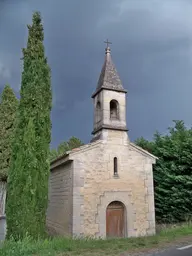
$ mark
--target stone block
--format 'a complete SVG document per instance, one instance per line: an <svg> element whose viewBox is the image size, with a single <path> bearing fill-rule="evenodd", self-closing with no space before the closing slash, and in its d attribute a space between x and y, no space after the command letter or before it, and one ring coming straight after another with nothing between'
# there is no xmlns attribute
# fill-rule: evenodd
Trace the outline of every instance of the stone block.
<svg viewBox="0 0 192 256"><path fill-rule="evenodd" d="M151 158L148 162L148 157L142 152L130 145L127 137L126 132L108 130L103 133L106 138L105 142L94 143L77 152L73 153L71 157L73 164L71 164L71 172L66 172L63 167L59 169L57 174L57 167L52 177L51 190L52 195L57 194L57 198L61 190L65 197L64 202L60 209L61 214L56 214L53 207L57 204L61 204L60 200L55 199L55 203L53 203L53 197L50 196L51 200L51 205L48 212L50 216L49 223L56 223L56 217L61 227L65 216L65 223L70 221L71 225L71 233L73 236L78 235L101 237L106 237L106 210L108 205L113 201L120 201L125 205L126 219L126 236L137 236L147 234L153 231L155 226L154 215L153 177L151 174ZM114 157L117 157L118 163L118 179L114 179ZM63 212L62 208L67 207L71 209ZM73 173L73 177L70 182L70 173Z"/></svg>

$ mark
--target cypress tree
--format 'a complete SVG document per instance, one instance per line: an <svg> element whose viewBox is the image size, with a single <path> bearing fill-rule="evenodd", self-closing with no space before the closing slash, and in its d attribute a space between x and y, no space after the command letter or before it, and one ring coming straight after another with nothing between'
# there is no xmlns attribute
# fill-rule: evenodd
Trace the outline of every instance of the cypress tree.
<svg viewBox="0 0 192 256"><path fill-rule="evenodd" d="M16 122L15 137L12 146L12 155L9 173L7 191L6 215L7 221L7 238L13 237L16 240L21 239L27 234L33 238L43 237L45 233L46 214L48 199L48 182L50 169L49 154L49 146L51 138L51 121L50 117L52 96L51 89L50 69L47 62L45 55L43 42L44 38L43 27L40 12L35 12L33 16L33 21L32 26L28 25L28 30L29 34L28 39L27 46L23 51L23 67L20 97L20 103L18 109L18 114Z"/></svg>
<svg viewBox="0 0 192 256"><path fill-rule="evenodd" d="M6 181L7 179L8 171L10 162L11 152L11 142L13 138L14 128L14 123L17 109L18 105L18 100L15 95L12 89L9 85L6 85L3 90L2 95L1 93L0 110L0 181Z"/></svg>

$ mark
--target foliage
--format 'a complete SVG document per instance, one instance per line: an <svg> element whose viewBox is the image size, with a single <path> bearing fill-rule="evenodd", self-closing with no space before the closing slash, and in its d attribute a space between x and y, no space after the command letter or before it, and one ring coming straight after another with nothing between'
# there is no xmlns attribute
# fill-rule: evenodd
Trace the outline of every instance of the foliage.
<svg viewBox="0 0 192 256"><path fill-rule="evenodd" d="M11 143L13 138L14 130L14 126L17 108L18 106L18 100L15 95L13 91L9 85L6 85L3 91L1 96L0 107L0 180L2 181L6 181L7 179L8 171L10 162L11 152Z"/></svg>
<svg viewBox="0 0 192 256"><path fill-rule="evenodd" d="M153 154L154 152L154 142L148 141L142 137L139 138L135 140L135 144L146 150L150 153Z"/></svg>
<svg viewBox="0 0 192 256"><path fill-rule="evenodd" d="M54 160L59 156L57 150L55 149L51 149L50 152L49 157L50 161L53 161Z"/></svg>
<svg viewBox="0 0 192 256"><path fill-rule="evenodd" d="M183 121L174 121L175 126L168 128L169 133L163 136L156 132L154 136L154 141L150 142L142 138L137 140L136 143L137 145L142 147L160 158L154 166L154 175L155 197L156 217L158 222L168 222L172 223L174 222L185 221L186 218L192 218L192 129L187 129L185 126Z"/></svg>
<svg viewBox="0 0 192 256"><path fill-rule="evenodd" d="M40 13L35 12L33 16L33 22L32 26L28 26L29 35L26 49L23 49L23 54L24 66L23 66L20 103L18 109L18 115L16 121L15 136L12 145L12 155L8 179L7 192L6 212L7 226L7 238L13 237L16 240L23 238L27 234L34 238L45 236L45 231L46 214L48 198L48 182L50 169L49 156L49 146L51 138L51 122L50 118L51 104L52 97L51 92L50 70L45 57L43 41L44 37Z"/></svg>
<svg viewBox="0 0 192 256"><path fill-rule="evenodd" d="M71 150L75 148L77 148L83 145L83 142L79 139L73 136L66 142L62 142L58 147L56 151L56 149L52 149L50 152L50 159L53 160L59 156L66 153L66 152Z"/></svg>
<svg viewBox="0 0 192 256"><path fill-rule="evenodd" d="M185 224L180 227L171 228L162 230L158 235L152 236L135 238L115 239L79 239L63 238L59 237L51 239L42 240L34 241L28 237L27 237L22 241L15 242L11 240L3 242L3 248L0 248L0 256L22 256L26 255L31 256L38 255L45 256L49 255L54 256L58 255L59 256L64 255L73 256L77 255L82 256L91 256L89 255L99 256L112 255L110 256L134 254L141 252L141 249L147 249L149 252L151 247L154 253L154 247L159 248L166 246L167 243L178 241L180 238L182 242L185 237L186 241L192 234L192 225Z"/></svg>

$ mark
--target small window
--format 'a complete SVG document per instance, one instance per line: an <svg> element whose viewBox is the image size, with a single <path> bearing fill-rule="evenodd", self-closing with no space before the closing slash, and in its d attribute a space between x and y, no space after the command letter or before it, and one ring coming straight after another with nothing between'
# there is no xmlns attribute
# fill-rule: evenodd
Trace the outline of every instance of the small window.
<svg viewBox="0 0 192 256"><path fill-rule="evenodd" d="M117 101L115 100L111 100L110 103L110 119L119 119L119 105Z"/></svg>
<svg viewBox="0 0 192 256"><path fill-rule="evenodd" d="M96 107L96 122L97 124L100 120L101 122L101 104L98 100Z"/></svg>
<svg viewBox="0 0 192 256"><path fill-rule="evenodd" d="M114 176L118 176L118 170L117 161L117 157L114 157Z"/></svg>

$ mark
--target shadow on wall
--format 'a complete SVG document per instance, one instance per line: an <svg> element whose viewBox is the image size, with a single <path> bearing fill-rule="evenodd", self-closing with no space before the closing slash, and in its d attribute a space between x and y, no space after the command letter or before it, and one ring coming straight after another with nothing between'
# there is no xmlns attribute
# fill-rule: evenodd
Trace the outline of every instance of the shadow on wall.
<svg viewBox="0 0 192 256"><path fill-rule="evenodd" d="M4 240L5 239L6 231L6 225L5 208L6 192L6 182L0 182L0 241Z"/></svg>
<svg viewBox="0 0 192 256"><path fill-rule="evenodd" d="M6 231L6 218L3 216L4 217L0 217L0 241L4 240L5 239Z"/></svg>
<svg viewBox="0 0 192 256"><path fill-rule="evenodd" d="M0 216L4 216L5 214L5 209L6 193L6 182L0 182Z"/></svg>

